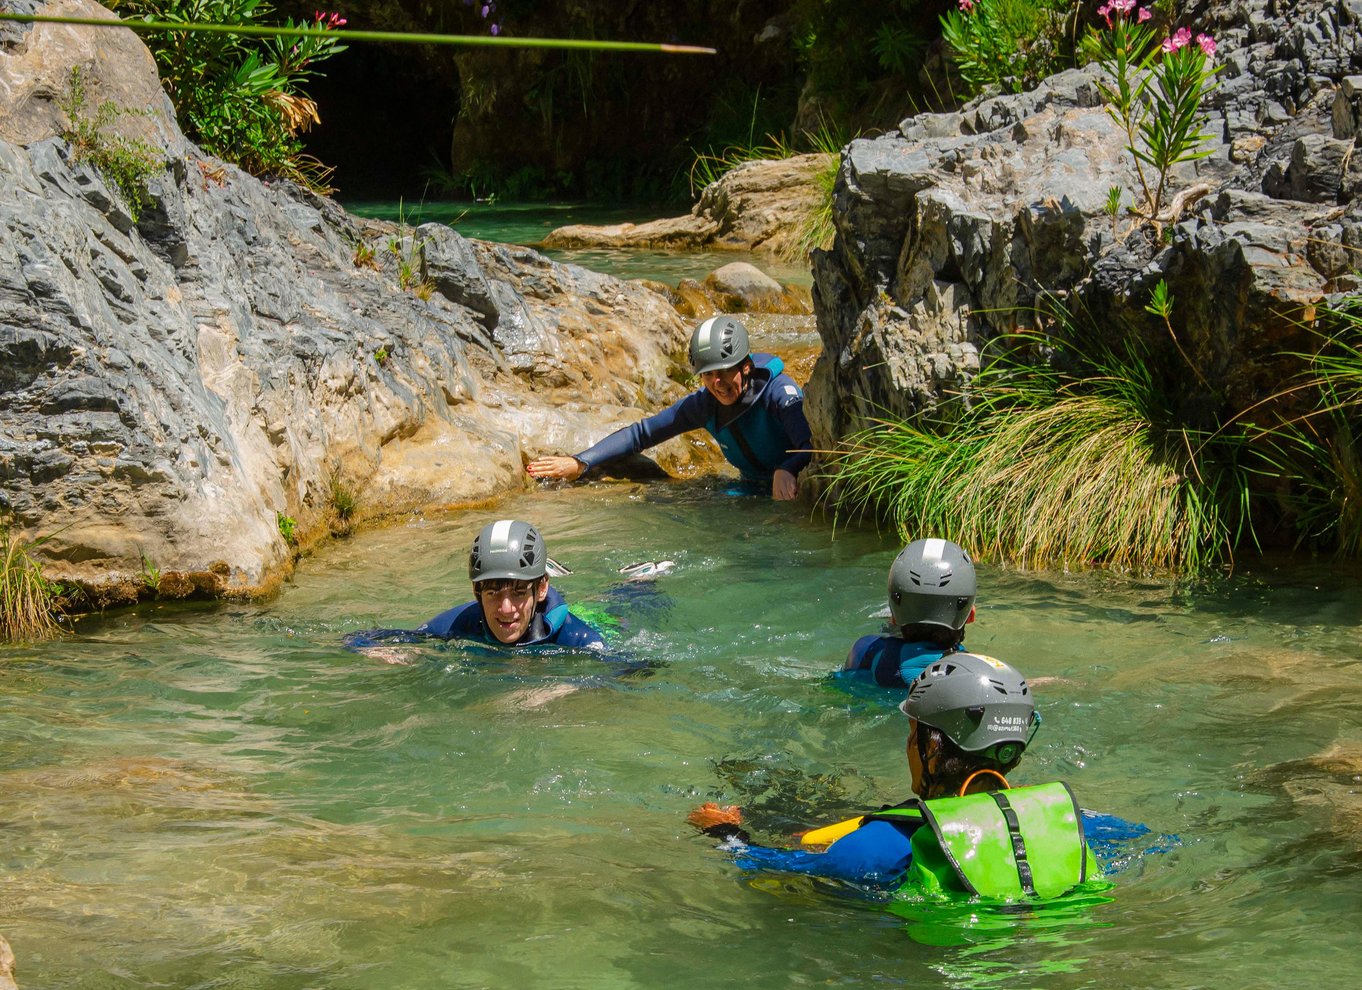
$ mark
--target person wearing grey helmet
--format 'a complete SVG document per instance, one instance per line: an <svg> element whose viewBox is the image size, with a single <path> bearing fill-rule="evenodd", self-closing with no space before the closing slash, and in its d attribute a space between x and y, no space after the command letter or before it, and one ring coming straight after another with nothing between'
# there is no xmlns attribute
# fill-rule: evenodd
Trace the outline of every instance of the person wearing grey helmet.
<svg viewBox="0 0 1362 990"><path fill-rule="evenodd" d="M847 881L876 890L891 890L907 885L925 894L957 893L1014 900L1058 896L1099 873L1085 839L1085 827L1099 831L1104 841L1122 841L1149 832L1142 826L1080 811L1068 786L1060 782L1012 788L1007 779L1029 745L1040 722L1028 683L1013 667L992 658L960 651L930 664L915 680L900 708L908 718L907 761L915 798L801 835L801 849L752 845L738 807L707 803L692 811L687 820L706 834L722 838L740 867L798 873Z"/></svg>
<svg viewBox="0 0 1362 990"><path fill-rule="evenodd" d="M551 587L547 576L548 556L544 541L536 527L518 520L500 520L486 525L474 540L469 553L469 576L476 601L443 612L419 627L416 631L446 639L457 638L519 646L551 644L573 647L603 649L605 644L599 631L570 613L560 593Z"/></svg>
<svg viewBox="0 0 1362 990"><path fill-rule="evenodd" d="M597 629L571 613L562 595L550 585L548 577L549 558L543 537L535 526L519 520L504 519L487 524L475 538L469 551L468 569L475 600L446 610L413 630L375 630L346 637L351 648L370 648L382 643L408 642L426 638L457 639L514 647L546 645L604 650L606 643Z"/></svg>
<svg viewBox="0 0 1362 990"><path fill-rule="evenodd" d="M895 558L888 575L888 597L894 635L864 635L853 644L842 669L836 673L837 680L902 690L930 664L962 648L966 625L974 620L977 583L974 565L968 553L956 543L936 537L910 542Z"/></svg>
<svg viewBox="0 0 1362 990"><path fill-rule="evenodd" d="M529 474L538 479L574 480L601 464L623 456L635 454L691 430L705 429L714 437L729 462L737 467L745 480L758 484L776 500L789 500L798 496L798 475L811 460L811 433L803 411L803 390L784 372L782 359L766 353L752 354L746 326L732 316L719 316L703 321L693 332L689 348L689 360L703 387L658 413L610 435L584 451L571 456L553 455L537 457L526 466Z"/></svg>

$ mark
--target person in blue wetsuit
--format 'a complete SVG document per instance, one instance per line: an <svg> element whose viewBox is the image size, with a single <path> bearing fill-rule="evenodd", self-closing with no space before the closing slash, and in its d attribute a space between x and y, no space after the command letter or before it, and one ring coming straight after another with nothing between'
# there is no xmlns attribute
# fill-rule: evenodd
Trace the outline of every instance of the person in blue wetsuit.
<svg viewBox="0 0 1362 990"><path fill-rule="evenodd" d="M931 538L912 541L896 556L888 575L888 602L896 635L869 635L859 638L851 648L842 670L834 676L839 680L904 690L928 665L962 648L966 625L975 619L976 575L971 558L959 545L944 539Z"/></svg>
<svg viewBox="0 0 1362 990"><path fill-rule="evenodd" d="M444 611L413 630L376 630L347 636L346 645L359 649L384 643L413 642L424 638L459 639L513 647L547 645L602 650L606 643L598 630L570 613L561 593L550 586L547 574L548 555L543 538L535 526L518 520L501 520L485 526L472 543L469 559L469 574L476 600Z"/></svg>
<svg viewBox="0 0 1362 990"><path fill-rule="evenodd" d="M915 798L805 835L800 850L754 845L742 829L741 809L708 803L692 811L687 820L706 833L720 838L742 868L783 871L839 880L874 889L891 891L907 885L928 893L952 893L1009 899L1058 896L1098 873L1084 837L1085 819L1067 786L1060 782L1011 789L1004 775L1016 767L1039 722L1028 684L1014 668L991 658L960 652L933 663L914 681L901 709L909 718L907 756ZM813 851L829 841L826 851Z"/></svg>
<svg viewBox="0 0 1362 990"><path fill-rule="evenodd" d="M691 430L706 429L717 441L727 460L739 470L745 480L762 485L776 500L790 500L798 495L798 475L811 460L811 434L803 409L803 392L783 370L783 362L773 354L751 354L747 328L731 316L718 316L702 322L691 335L689 358L704 387L657 414L613 433L587 450L571 456L552 455L533 459L526 468L534 478L573 480L609 460L634 454Z"/></svg>

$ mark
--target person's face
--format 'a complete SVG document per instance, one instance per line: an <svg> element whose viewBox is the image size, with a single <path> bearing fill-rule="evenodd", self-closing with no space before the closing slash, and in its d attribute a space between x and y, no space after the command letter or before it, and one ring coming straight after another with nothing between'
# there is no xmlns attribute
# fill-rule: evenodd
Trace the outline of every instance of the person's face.
<svg viewBox="0 0 1362 990"><path fill-rule="evenodd" d="M717 401L726 406L732 405L738 401L742 393L745 373L749 365L745 360L736 366L726 369L702 372L700 376L702 384Z"/></svg>
<svg viewBox="0 0 1362 990"><path fill-rule="evenodd" d="M522 638L530 627L537 604L547 597L548 583L546 577L528 581L519 581L499 579L480 582L474 585L474 592L480 603L487 626L500 643L513 644Z"/></svg>

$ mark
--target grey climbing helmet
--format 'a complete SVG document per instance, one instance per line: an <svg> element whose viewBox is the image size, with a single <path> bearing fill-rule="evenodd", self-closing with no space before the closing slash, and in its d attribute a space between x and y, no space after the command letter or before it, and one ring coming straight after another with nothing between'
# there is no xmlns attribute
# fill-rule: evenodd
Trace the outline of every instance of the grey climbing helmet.
<svg viewBox="0 0 1362 990"><path fill-rule="evenodd" d="M1017 758L1025 748L1038 720L1033 697L1025 680L1014 668L993 658L959 651L931 664L910 685L909 695L899 707L906 715L939 730L965 752L978 752L995 747L990 755L1004 765Z"/></svg>
<svg viewBox="0 0 1362 990"><path fill-rule="evenodd" d="M717 316L704 321L693 331L689 347L689 356L692 367L697 374L730 368L741 362L750 355L750 344L748 334L743 324L731 316Z"/></svg>
<svg viewBox="0 0 1362 990"><path fill-rule="evenodd" d="M518 520L499 520L484 527L473 542L469 557L469 576L473 583L497 579L531 580L545 576L548 558L544 542L539 532L533 525Z"/></svg>
<svg viewBox="0 0 1362 990"><path fill-rule="evenodd" d="M900 552L891 566L888 579L889 606L896 627L917 624L942 627L961 633L967 622L976 597L975 568L969 556L958 544L942 539L916 539Z"/></svg>

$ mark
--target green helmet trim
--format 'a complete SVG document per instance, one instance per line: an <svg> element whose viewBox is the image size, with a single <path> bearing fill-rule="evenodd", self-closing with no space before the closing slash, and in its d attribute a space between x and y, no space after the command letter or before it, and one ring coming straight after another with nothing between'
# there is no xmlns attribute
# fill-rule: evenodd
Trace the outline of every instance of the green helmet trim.
<svg viewBox="0 0 1362 990"><path fill-rule="evenodd" d="M718 316L706 320L697 326L691 337L689 348L689 360L696 374L732 368L750 356L750 343L748 333L742 323L730 316Z"/></svg>
<svg viewBox="0 0 1362 990"><path fill-rule="evenodd" d="M916 803L916 807L891 809L868 816L865 821L921 818L927 824L913 833L909 880L928 892L942 893L963 888L971 895L1007 899L1057 897L1087 879L1090 863L1077 803L1066 783L1053 783Z"/></svg>

